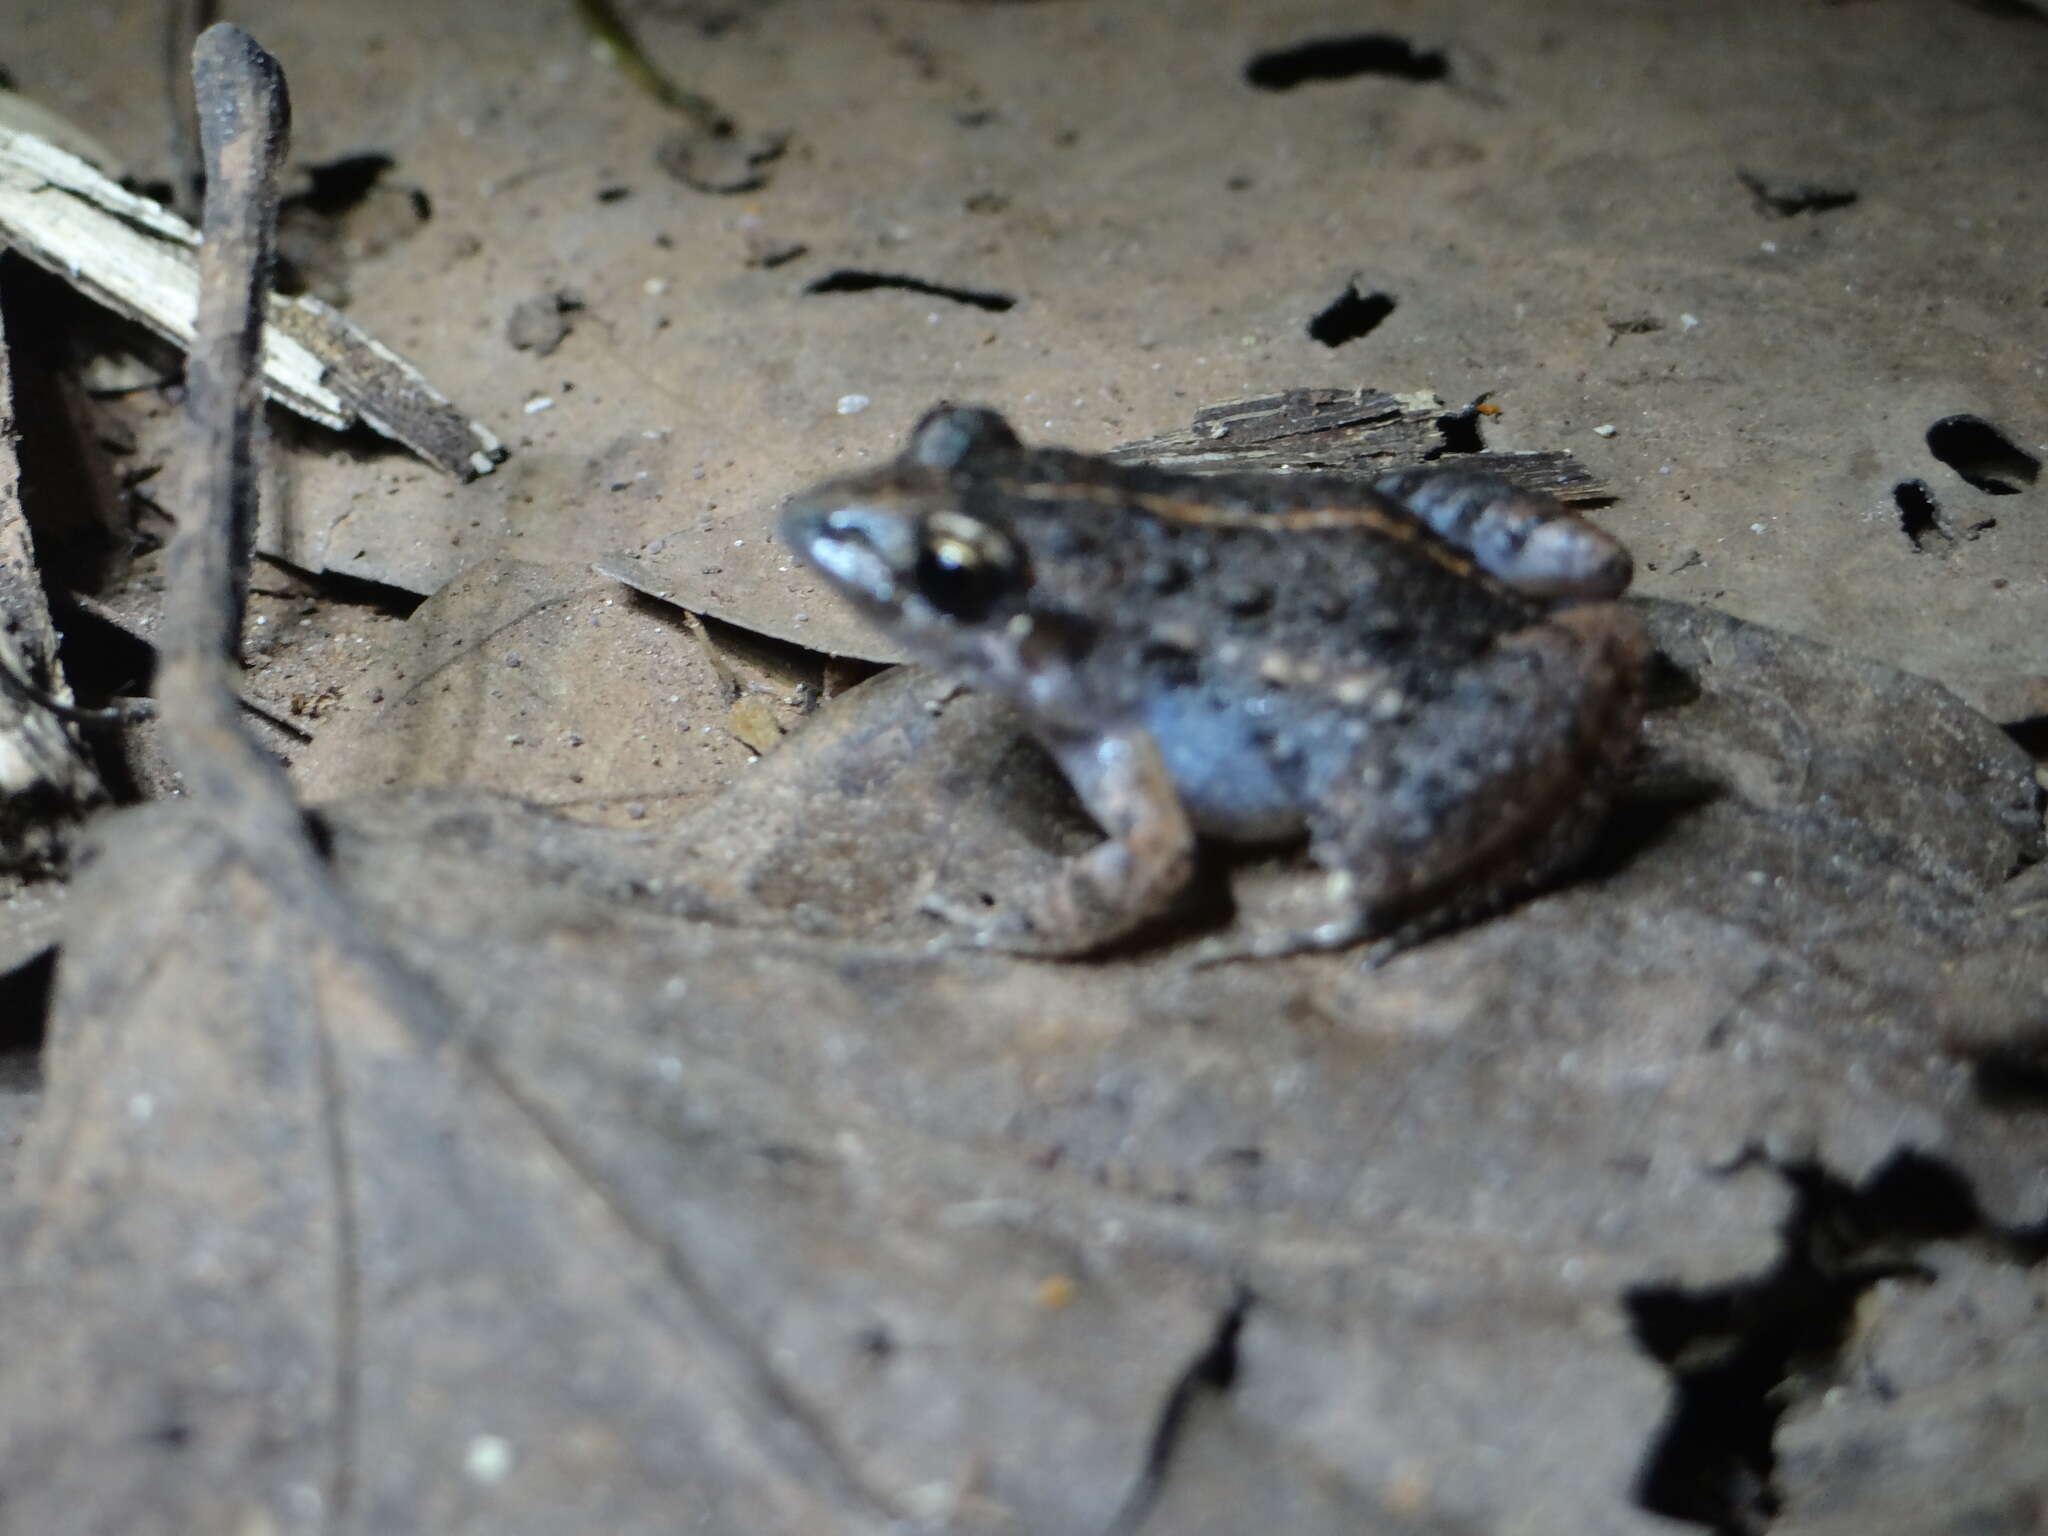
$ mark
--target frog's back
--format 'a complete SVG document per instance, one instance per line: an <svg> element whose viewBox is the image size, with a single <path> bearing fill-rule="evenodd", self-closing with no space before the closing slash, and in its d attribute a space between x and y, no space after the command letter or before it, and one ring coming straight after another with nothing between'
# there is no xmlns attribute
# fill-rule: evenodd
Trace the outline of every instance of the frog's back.
<svg viewBox="0 0 2048 1536"><path fill-rule="evenodd" d="M1375 731L1396 728L1503 636L1539 618L1544 606L1491 579L1402 508L1352 482L1310 478L1219 480L1117 468L1077 456L1045 452L1023 456L1019 474L965 483L963 510L1007 527L1030 555L1035 612L1073 638L1068 700L1085 699L1080 712L1142 724L1157 743L1192 815L1204 833L1251 841L1288 836Z"/></svg>
<svg viewBox="0 0 2048 1536"><path fill-rule="evenodd" d="M964 511L1010 527L1034 563L1033 589L1043 603L1102 625L1187 672L1187 658L1215 682L1236 677L1248 694L1321 684L1350 671L1393 672L1408 684L1483 652L1496 639L1541 617L1547 607L1488 575L1404 507L1357 482L1323 476L1196 477L1044 450L1019 455L1013 473L975 478L962 486Z"/></svg>

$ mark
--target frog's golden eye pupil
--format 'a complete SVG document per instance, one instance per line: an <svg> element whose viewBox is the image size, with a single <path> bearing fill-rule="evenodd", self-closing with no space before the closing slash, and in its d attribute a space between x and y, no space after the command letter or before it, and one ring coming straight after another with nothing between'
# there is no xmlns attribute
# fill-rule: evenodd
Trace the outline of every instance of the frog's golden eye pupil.
<svg viewBox="0 0 2048 1536"><path fill-rule="evenodd" d="M982 524L959 518L935 519L929 528L918 560L917 589L938 612L972 623L986 616L1009 583L1018 565L1013 547L1002 534Z"/></svg>

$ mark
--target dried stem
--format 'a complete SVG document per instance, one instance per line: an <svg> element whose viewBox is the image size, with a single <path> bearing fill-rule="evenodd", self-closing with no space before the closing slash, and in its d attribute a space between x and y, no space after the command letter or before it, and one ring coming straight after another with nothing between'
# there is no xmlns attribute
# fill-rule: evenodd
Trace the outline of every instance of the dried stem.
<svg viewBox="0 0 2048 1536"><path fill-rule="evenodd" d="M288 138L288 101L280 68L244 31L219 23L202 34L194 50L194 85L207 172L197 337L186 374L191 466L185 477L180 530L169 549L158 692L172 757L190 794L249 821L250 833L296 815L281 769L241 727L234 684L256 514L255 436L259 425L263 301L272 257L277 176Z"/></svg>

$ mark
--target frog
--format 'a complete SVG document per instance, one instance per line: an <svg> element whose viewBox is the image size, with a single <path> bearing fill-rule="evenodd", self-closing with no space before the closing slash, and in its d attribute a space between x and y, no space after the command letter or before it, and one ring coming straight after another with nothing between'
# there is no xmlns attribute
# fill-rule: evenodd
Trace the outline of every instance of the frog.
<svg viewBox="0 0 2048 1536"><path fill-rule="evenodd" d="M1484 471L1427 463L1368 476L1285 472L1192 475L1055 447L1028 447L995 408L943 403L925 413L891 463L826 481L787 500L778 521L784 544L904 655L967 687L1000 695L1050 756L1105 837L994 906L927 899L971 944L1029 955L1077 958L1127 946L1169 917L1191 892L1204 844L1304 844L1323 881L1304 923L1203 941L1196 963L1370 947L1373 961L1506 907L1566 876L1585 855L1636 764L1651 649L1640 621L1622 601L1634 564L1620 541L1554 499Z"/></svg>

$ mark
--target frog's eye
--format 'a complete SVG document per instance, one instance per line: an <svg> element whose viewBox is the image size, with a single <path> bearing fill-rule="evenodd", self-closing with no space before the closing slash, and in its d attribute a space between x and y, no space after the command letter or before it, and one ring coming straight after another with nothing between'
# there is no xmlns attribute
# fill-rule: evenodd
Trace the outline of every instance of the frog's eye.
<svg viewBox="0 0 2048 1536"><path fill-rule="evenodd" d="M1014 543L1000 531L976 520L955 514L940 513L927 520L916 569L917 590L938 612L969 623L985 617L998 599L1015 585L1022 571L1022 559Z"/></svg>
<svg viewBox="0 0 2048 1536"><path fill-rule="evenodd" d="M912 462L943 471L960 468L971 460L1019 451L1022 445L1007 421L995 411L984 407L941 405L927 412L913 430L905 453Z"/></svg>

